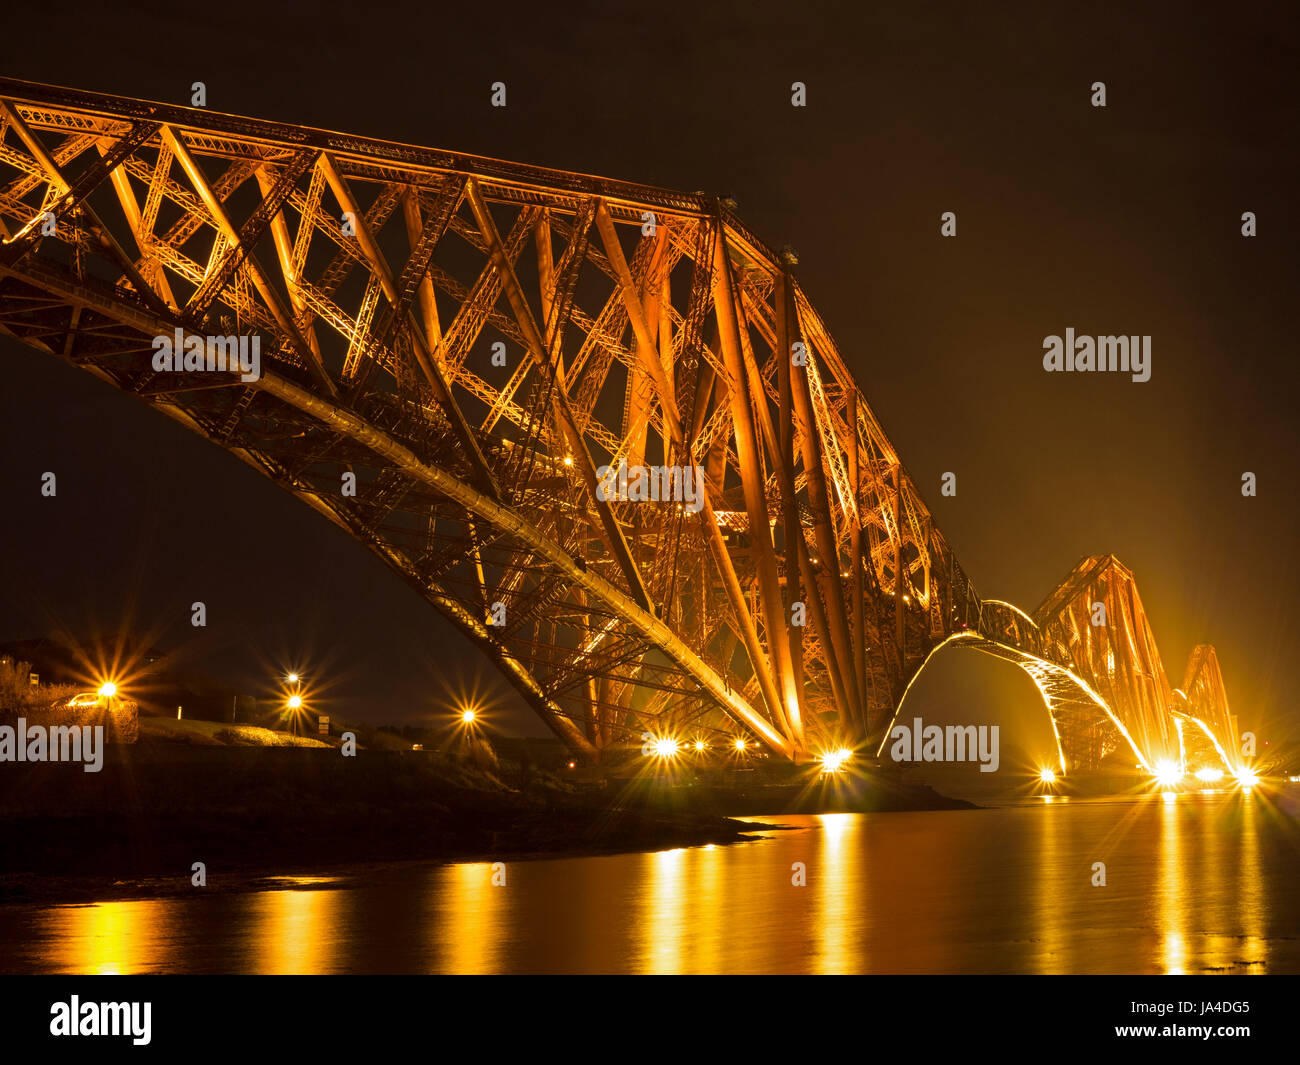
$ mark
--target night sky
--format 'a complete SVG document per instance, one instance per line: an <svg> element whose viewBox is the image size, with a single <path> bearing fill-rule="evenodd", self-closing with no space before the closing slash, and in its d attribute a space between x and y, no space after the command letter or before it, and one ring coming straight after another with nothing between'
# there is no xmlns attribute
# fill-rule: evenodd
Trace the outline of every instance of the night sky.
<svg viewBox="0 0 1300 1065"><path fill-rule="evenodd" d="M604 0L584 4L474 5L299 4L294 15L265 3L204 6L76 3L6 11L1 69L15 77L188 105L191 82L205 81L211 109L736 197L742 219L771 246L794 245L802 283L979 592L1032 610L1083 554L1112 552L1133 570L1174 686L1195 643L1213 642L1241 725L1277 739L1291 707L1295 615L1300 611L1296 484L1297 43L1283 5L1232 5L1211 16L1178 4L1105 14L1088 5L966 5L925 13L789 2L627 5ZM235 459L89 376L3 339L0 396L0 640L129 623L250 692L272 688L276 671L294 665L316 678L334 712L377 721L428 719L449 687L499 693L504 726L545 732L459 636L366 550ZM1034 691L1011 666L965 654L939 666L918 691L918 707L968 707L975 721ZM1070 327L1082 334L1151 334L1152 379L1043 372L1042 339ZM189 603L207 602L208 629L189 628ZM40 474L58 472L58 498L40 498ZM940 237L941 212L957 212L957 238ZM957 472L957 497L939 496L942 472ZM492 82L507 83L508 107L490 107ZM1256 212L1258 237L1241 236L1241 212ZM807 83L807 108L789 104L794 80ZM1258 497L1241 497L1242 472L1258 475ZM1092 82L1106 82L1107 107L1090 106Z"/></svg>

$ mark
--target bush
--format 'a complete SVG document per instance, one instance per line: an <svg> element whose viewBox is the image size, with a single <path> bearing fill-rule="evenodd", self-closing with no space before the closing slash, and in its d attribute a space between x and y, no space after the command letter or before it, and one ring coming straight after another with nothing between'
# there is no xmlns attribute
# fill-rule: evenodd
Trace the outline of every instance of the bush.
<svg viewBox="0 0 1300 1065"><path fill-rule="evenodd" d="M65 704L81 690L73 685L31 685L29 680L30 664L23 662L16 662L7 658L0 658L0 713L17 716L31 710L44 710L55 704Z"/></svg>
<svg viewBox="0 0 1300 1065"><path fill-rule="evenodd" d="M111 703L81 707L68 707L69 700L83 690L74 685L30 685L30 664L0 657L0 722L13 725L20 716L35 725L105 726L107 738L112 742L134 743L138 735L138 707L133 701L115 698Z"/></svg>

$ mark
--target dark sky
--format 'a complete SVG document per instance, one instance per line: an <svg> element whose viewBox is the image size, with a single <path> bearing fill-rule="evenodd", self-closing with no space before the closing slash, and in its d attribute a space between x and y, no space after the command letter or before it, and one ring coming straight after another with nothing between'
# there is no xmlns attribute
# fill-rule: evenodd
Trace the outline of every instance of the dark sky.
<svg viewBox="0 0 1300 1065"><path fill-rule="evenodd" d="M523 16L503 4L312 4L150 5L113 3L28 5L6 12L2 69L11 76L179 103L204 80L209 108L737 197L745 221L772 246L795 246L801 280L980 593L1032 609L1084 554L1114 552L1134 571L1173 684L1198 641L1217 645L1233 707L1250 728L1292 711L1287 693L1300 600L1296 487L1297 42L1284 5L1229 5L1211 16L1176 3L1104 14L1093 5L960 5L925 12L789 2L532 4ZM336 707L379 720L429 715L447 685L508 692L455 633L365 550L231 457L85 375L6 340L0 410L1 640L37 634L54 624L115 626L129 606L137 623L190 643L197 660L254 688L291 661L330 681ZM1115 374L1044 374L1042 339L1069 326L1081 334L1151 334L1154 372L1144 385ZM928 696L951 703L987 696L987 679L948 670ZM208 603L209 627L196 643L186 613L195 598ZM58 500L38 496L43 470L59 472ZM940 238L939 215L957 212L958 237ZM491 82L507 83L508 107L489 107ZM789 106L793 80L807 82L808 107ZM958 473L957 497L939 497L939 476ZM1105 81L1108 107L1090 107L1090 84ZM1260 235L1242 238L1240 215L1255 211ZM1258 498L1240 496L1245 470L1258 474ZM534 729L524 710L507 720Z"/></svg>

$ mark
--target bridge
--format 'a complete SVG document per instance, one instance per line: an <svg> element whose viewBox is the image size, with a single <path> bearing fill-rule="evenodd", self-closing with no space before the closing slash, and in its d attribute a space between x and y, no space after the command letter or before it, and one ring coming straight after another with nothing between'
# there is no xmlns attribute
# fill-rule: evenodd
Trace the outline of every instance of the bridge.
<svg viewBox="0 0 1300 1065"><path fill-rule="evenodd" d="M0 78L0 330L97 376L225 449L362 542L489 657L556 736L588 760L648 734L716 743L750 739L797 763L837 749L875 746L930 655L956 643L1014 662L1034 680L1053 719L1061 770L1120 763L1235 766L1236 737L1213 647L1195 648L1181 690L1170 687L1131 574L1111 556L1084 559L1032 614L977 595L795 276L796 255L767 247L721 198L176 106ZM624 468L669 489L648 500L620 488ZM257 373L241 373L231 357L238 338L260 351ZM174 337L176 365L157 358Z"/></svg>

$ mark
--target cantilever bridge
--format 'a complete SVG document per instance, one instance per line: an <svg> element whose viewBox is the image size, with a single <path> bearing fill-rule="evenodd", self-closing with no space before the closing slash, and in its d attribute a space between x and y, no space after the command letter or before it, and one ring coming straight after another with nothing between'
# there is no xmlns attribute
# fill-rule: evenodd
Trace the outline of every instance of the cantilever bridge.
<svg viewBox="0 0 1300 1065"><path fill-rule="evenodd" d="M558 737L588 758L642 735L748 735L793 761L883 736L913 678L938 647L961 642L1016 663L1034 679L1053 718L1063 768L1203 759L1231 768L1237 744L1213 648L1197 647L1180 690L1168 682L1131 574L1111 556L1084 559L1032 615L976 594L794 275L794 256L770 250L737 219L727 201L545 168L0 78L0 327L11 336L93 373L231 452L362 541L491 658ZM614 498L601 489L603 467L699 467L704 489L693 505ZM259 339L261 375L156 367L154 338L184 335L217 367L228 336Z"/></svg>

